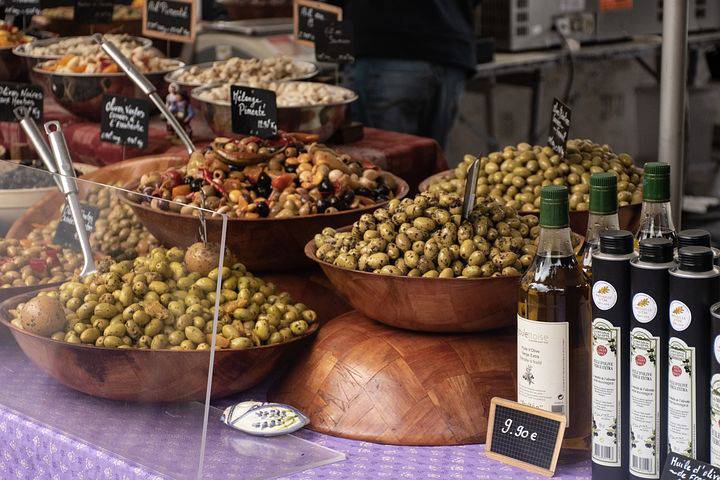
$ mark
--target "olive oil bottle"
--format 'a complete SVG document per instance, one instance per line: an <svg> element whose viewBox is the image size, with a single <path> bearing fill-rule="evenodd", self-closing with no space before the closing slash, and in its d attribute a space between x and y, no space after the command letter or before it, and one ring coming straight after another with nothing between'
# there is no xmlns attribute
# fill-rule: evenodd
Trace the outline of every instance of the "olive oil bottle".
<svg viewBox="0 0 720 480"><path fill-rule="evenodd" d="M567 421L563 449L589 450L591 430L591 312L590 283L580 267L572 248L568 215L568 192L566 187L551 185L541 188L540 231L537 252L532 264L521 280L518 305L517 374L517 395L520 403L565 415Z"/></svg>
<svg viewBox="0 0 720 480"><path fill-rule="evenodd" d="M640 247L637 242L645 238L663 237L671 239L677 245L675 228L672 219L670 200L670 168L669 164L658 162L649 162L644 165L643 186L643 201L641 215L640 226L636 236L636 249Z"/></svg>
<svg viewBox="0 0 720 480"><path fill-rule="evenodd" d="M590 177L589 208L587 231L584 244L579 255L581 266L586 275L590 278L592 271L592 254L599 250L601 232L608 230L619 230L619 225L617 203L617 174L608 172L594 174Z"/></svg>

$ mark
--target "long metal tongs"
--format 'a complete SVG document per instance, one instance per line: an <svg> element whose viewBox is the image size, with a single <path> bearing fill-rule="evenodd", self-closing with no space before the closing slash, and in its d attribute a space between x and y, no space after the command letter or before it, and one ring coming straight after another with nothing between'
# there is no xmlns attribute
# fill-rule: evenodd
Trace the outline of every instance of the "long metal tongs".
<svg viewBox="0 0 720 480"><path fill-rule="evenodd" d="M188 154L192 154L196 149L192 141L185 130L172 113L171 113L158 93L154 85L143 75L138 71L130 60L110 41L106 41L102 35L98 33L93 35L93 39L100 45L102 49L128 76L144 94L148 96L173 128L175 132L187 150Z"/></svg>
<svg viewBox="0 0 720 480"><path fill-rule="evenodd" d="M53 121L45 123L45 130L50 141L49 147L39 128L27 110L19 108L14 111L15 116L19 119L21 127L25 133L48 170L53 174L54 179L65 198L74 222L84 260L80 275L85 276L97 271L88 234L86 229L78 194L78 187L72 162L59 121Z"/></svg>
<svg viewBox="0 0 720 480"><path fill-rule="evenodd" d="M476 202L476 192L478 177L480 163L480 159L476 158L471 164L467 172L462 213L462 219L466 221L473 210Z"/></svg>

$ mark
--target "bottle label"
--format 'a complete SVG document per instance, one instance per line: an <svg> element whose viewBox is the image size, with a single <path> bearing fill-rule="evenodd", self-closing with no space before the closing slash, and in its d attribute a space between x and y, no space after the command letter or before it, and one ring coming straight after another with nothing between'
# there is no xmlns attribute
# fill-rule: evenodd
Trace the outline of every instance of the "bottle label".
<svg viewBox="0 0 720 480"><path fill-rule="evenodd" d="M672 336L669 341L668 352L669 363L668 370L668 442L670 451L684 455L691 458L696 458L697 447L696 442L696 380L695 371L696 367L695 348L689 346L682 340Z"/></svg>
<svg viewBox="0 0 720 480"><path fill-rule="evenodd" d="M653 320L657 313L657 304L652 296L641 292L634 295L632 303L632 307L634 318L641 323L647 323Z"/></svg>
<svg viewBox="0 0 720 480"><path fill-rule="evenodd" d="M529 320L518 315L517 370L517 387L518 402L530 406L566 416L566 428L570 426L569 405L569 322L542 322Z"/></svg>
<svg viewBox="0 0 720 480"><path fill-rule="evenodd" d="M621 340L621 329L612 325L609 321L597 317L593 322L592 351L592 459L594 463L609 466L621 466L618 438L622 437L621 408L621 353L619 347Z"/></svg>
<svg viewBox="0 0 720 480"><path fill-rule="evenodd" d="M710 423L711 421L710 430L711 445L710 452L710 463L716 467L720 467L720 374L716 374L712 376L710 384L710 402L711 414Z"/></svg>
<svg viewBox="0 0 720 480"><path fill-rule="evenodd" d="M629 379L630 387L629 399L630 407L629 421L630 433L630 470L633 475L643 478L654 479L660 478L660 448L666 448L658 444L658 433L661 427L660 422L661 417L660 404L660 381L665 372L660 372L658 359L663 353L659 337L651 334L648 330L641 328L635 328L631 331L630 340Z"/></svg>
<svg viewBox="0 0 720 480"><path fill-rule="evenodd" d="M593 285L592 296L593 294L593 301L598 309L605 311L613 308L617 301L617 292L613 285L605 281L596 281Z"/></svg>
<svg viewBox="0 0 720 480"><path fill-rule="evenodd" d="M688 328L691 324L692 316L691 312L688 306L681 301L677 300L670 301L669 312L670 322L673 329L679 332Z"/></svg>

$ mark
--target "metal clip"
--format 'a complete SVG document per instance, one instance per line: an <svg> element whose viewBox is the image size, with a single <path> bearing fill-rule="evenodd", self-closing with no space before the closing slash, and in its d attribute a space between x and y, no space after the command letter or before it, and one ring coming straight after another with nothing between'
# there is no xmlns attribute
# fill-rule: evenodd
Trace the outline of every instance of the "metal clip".
<svg viewBox="0 0 720 480"><path fill-rule="evenodd" d="M467 220L469 215L474 208L476 201L476 191L480 162L480 160L476 158L472 163L468 169L464 194L464 198L462 212L462 219Z"/></svg>

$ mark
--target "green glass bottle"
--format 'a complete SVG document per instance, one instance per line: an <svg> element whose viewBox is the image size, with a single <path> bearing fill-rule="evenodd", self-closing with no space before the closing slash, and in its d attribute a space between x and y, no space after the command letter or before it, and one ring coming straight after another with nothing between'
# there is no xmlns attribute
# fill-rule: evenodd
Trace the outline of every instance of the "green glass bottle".
<svg viewBox="0 0 720 480"><path fill-rule="evenodd" d="M592 271L592 254L599 250L600 236L603 231L619 229L617 190L617 174L609 172L593 174L590 179L588 223L585 240L578 259L585 274L590 278Z"/></svg>
<svg viewBox="0 0 720 480"><path fill-rule="evenodd" d="M636 251L640 240L647 238L663 237L671 240L677 245L675 228L672 219L670 199L670 168L669 164L657 162L649 162L644 165L643 188L643 200L639 230L636 235Z"/></svg>

